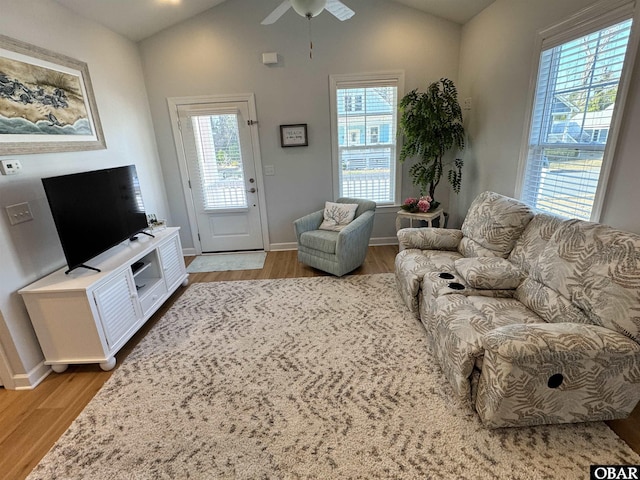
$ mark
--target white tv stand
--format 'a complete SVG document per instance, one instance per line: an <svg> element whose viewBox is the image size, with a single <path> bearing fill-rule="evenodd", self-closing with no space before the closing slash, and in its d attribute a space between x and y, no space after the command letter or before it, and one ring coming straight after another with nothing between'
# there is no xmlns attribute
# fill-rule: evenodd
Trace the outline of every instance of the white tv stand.
<svg viewBox="0 0 640 480"><path fill-rule="evenodd" d="M136 241L128 241L116 246L87 263L101 272L79 268L67 274L63 268L20 290L45 357L45 364L50 365L55 372L64 372L69 364L84 363L99 363L101 368L106 371L115 367L116 362L115 355L180 285L187 286L188 280L179 235L179 229L175 227L153 232L154 238L141 234Z"/></svg>

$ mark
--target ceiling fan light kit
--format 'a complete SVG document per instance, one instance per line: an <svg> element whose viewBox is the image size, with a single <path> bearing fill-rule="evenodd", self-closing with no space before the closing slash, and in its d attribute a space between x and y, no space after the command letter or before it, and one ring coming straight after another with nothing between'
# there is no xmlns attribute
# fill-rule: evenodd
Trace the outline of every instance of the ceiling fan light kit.
<svg viewBox="0 0 640 480"><path fill-rule="evenodd" d="M300 15L307 18L316 16L322 12L326 6L327 0L289 0L294 10Z"/></svg>
<svg viewBox="0 0 640 480"><path fill-rule="evenodd" d="M312 18L318 15L325 9L341 21L347 20L356 13L339 0L284 0L281 4L266 17L260 24L269 25L274 23L292 7L300 16L308 18Z"/></svg>
<svg viewBox="0 0 640 480"><path fill-rule="evenodd" d="M301 16L309 19L309 38L310 48L309 57L313 59L313 43L311 37L311 24L310 20L321 13L325 9L341 21L347 20L356 13L339 0L284 0L281 4L266 17L261 23L263 25L269 25L274 23L292 7Z"/></svg>

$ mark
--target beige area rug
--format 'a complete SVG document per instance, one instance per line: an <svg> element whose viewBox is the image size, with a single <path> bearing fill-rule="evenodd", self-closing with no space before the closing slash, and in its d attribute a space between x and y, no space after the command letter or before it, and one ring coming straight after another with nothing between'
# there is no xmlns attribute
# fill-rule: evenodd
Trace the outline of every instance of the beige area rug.
<svg viewBox="0 0 640 480"><path fill-rule="evenodd" d="M328 277L193 284L144 338L28 478L35 479L406 479L589 479L589 464L640 464L640 458L603 423L493 430L485 430L474 413L454 399L444 376L427 351L424 327L408 314L395 290L393 274L337 278Z"/></svg>
<svg viewBox="0 0 640 480"><path fill-rule="evenodd" d="M262 269L266 258L266 252L244 252L242 253L233 253L213 254L199 255L191 262L187 268L187 272L191 273L242 270L249 270Z"/></svg>

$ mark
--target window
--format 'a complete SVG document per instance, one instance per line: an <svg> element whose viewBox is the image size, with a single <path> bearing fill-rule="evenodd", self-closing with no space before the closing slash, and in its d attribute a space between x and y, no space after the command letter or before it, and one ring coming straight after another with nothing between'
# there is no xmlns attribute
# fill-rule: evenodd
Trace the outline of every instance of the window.
<svg viewBox="0 0 640 480"><path fill-rule="evenodd" d="M611 140L613 123L620 101L616 102L620 90L626 51L630 36L632 11L630 6L605 10L600 15L574 22L576 26L573 31L564 24L555 31L551 28L543 39L527 145L523 149L524 155L520 191L520 198L538 210L569 218L598 220L603 188L597 190L604 172L608 171L612 148L608 144Z"/></svg>
<svg viewBox="0 0 640 480"><path fill-rule="evenodd" d="M361 112L363 109L363 99L362 95L348 95L344 97L345 109L346 112Z"/></svg>
<svg viewBox="0 0 640 480"><path fill-rule="evenodd" d="M205 210L211 210L233 208L247 208L247 202L246 189L243 175L242 158L238 125L238 114L219 114L195 115L190 117L192 130L195 141L195 152L191 152L197 155L199 179L202 191L202 205Z"/></svg>
<svg viewBox="0 0 640 480"><path fill-rule="evenodd" d="M379 133L379 127L375 126L371 126L373 127L370 127L370 143L378 143Z"/></svg>
<svg viewBox="0 0 640 480"><path fill-rule="evenodd" d="M399 204L399 177L396 173L397 162L396 149L397 113L398 96L403 92L403 73L394 73L358 75L336 75L330 77L331 87L332 130L335 195L370 199L380 204Z"/></svg>

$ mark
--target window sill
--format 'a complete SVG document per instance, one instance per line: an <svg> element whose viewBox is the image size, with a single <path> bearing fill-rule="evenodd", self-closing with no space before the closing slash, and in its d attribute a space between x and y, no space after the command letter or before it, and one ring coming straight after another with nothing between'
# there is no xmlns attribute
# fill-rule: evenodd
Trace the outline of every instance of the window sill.
<svg viewBox="0 0 640 480"><path fill-rule="evenodd" d="M385 213L396 213L401 207L400 205L390 204L386 204L384 205L380 205L376 207L376 212Z"/></svg>

